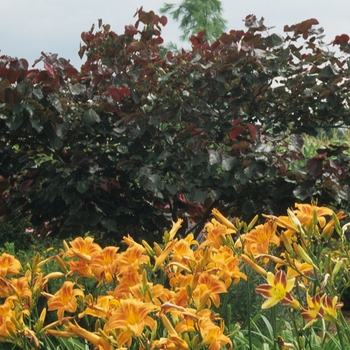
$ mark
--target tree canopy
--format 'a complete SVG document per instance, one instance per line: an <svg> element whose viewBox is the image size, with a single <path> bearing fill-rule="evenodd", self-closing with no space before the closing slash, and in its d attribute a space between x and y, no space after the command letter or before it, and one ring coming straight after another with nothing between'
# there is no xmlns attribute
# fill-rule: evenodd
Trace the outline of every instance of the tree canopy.
<svg viewBox="0 0 350 350"><path fill-rule="evenodd" d="M141 9L137 11L135 25L127 25L123 34L117 34L99 20L98 27L82 33L82 44L79 53L86 60L78 71L66 59L44 54L38 61L44 61L44 69L30 68L26 60L0 56L0 214L6 221L26 216L44 237L48 231L77 234L88 230L108 233L119 238L127 233L139 237L160 233L180 216L185 220L184 228L199 232L214 206L221 208L225 214L246 218L260 212L281 214L296 201L309 201L318 198L322 203L349 209L349 157L342 146L332 146L319 150L317 156L306 160L301 152L303 144L302 133L316 134L320 128L346 127L350 124L349 103L350 84L349 37L345 34L337 36L333 42L343 53L336 55L322 40L322 33L315 18L284 27L285 37L267 31L263 21L251 16L247 17L246 28L223 33L211 44L204 40L204 31L190 37L192 49L175 54L169 52L164 58L159 52L162 44L161 29L167 22L166 17Z"/></svg>
<svg viewBox="0 0 350 350"><path fill-rule="evenodd" d="M222 16L222 5L220 0L184 0L181 4L177 5L178 4L165 3L160 12L165 14L169 13L175 21L180 21L179 27L184 32L180 37L182 41L188 40L192 35L205 30L205 40L212 42L216 40L226 29L226 21Z"/></svg>

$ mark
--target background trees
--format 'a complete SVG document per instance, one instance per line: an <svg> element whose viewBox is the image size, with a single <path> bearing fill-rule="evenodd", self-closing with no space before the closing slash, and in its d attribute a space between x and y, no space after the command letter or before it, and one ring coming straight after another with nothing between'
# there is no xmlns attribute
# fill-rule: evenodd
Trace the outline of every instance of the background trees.
<svg viewBox="0 0 350 350"><path fill-rule="evenodd" d="M87 58L79 72L65 59L43 54L44 69L29 68L26 60L0 56L0 188L1 194L0 213L6 221L27 216L45 237L47 232L77 234L87 230L110 234L117 239L127 233L140 237L159 233L179 216L198 233L215 205L221 207L226 214L248 218L259 212L280 214L297 201L307 201L318 198L321 204L348 208L349 193L349 159L345 147L333 146L319 150L317 156L305 160L302 152L303 140L302 133L316 134L318 130L349 125L349 81L349 36L341 35L335 39L333 45L338 45L344 56L335 55L323 42L317 20L311 19L292 26L285 26L286 37L267 33L263 21L252 16L247 19L247 30L235 30L222 34L211 44L205 41L204 31L190 37L192 49L163 57L159 53L162 26L167 22L166 17L139 9L135 26L126 26L124 33L119 35L111 30L110 26L99 21L98 28L82 33L80 56Z"/></svg>
<svg viewBox="0 0 350 350"><path fill-rule="evenodd" d="M189 39L191 35L196 34L201 31L205 30L205 40L211 42L215 41L226 29L226 20L221 16L222 10L221 0L184 0L180 5L165 3L163 7L160 9L161 13L169 13L173 19L180 22L179 26L183 33L180 38L184 41Z"/></svg>

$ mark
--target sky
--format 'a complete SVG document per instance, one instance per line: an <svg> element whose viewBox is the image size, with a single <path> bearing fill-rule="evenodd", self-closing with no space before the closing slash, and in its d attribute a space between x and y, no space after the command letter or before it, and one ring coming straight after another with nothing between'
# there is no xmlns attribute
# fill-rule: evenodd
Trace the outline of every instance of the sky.
<svg viewBox="0 0 350 350"><path fill-rule="evenodd" d="M30 65L41 56L41 52L56 53L61 57L68 59L78 69L83 62L78 55L79 46L81 42L80 34L84 31L89 31L94 22L97 26L98 19L102 19L104 24L110 24L112 30L119 34L123 34L125 25L134 24L136 20L133 16L138 8L142 6L145 11L153 10L157 15L165 0L59 0L0 0L2 15L0 23L0 55L6 55L19 58L26 58ZM350 23L349 19L350 7L350 0L296 0L292 1L274 0L239 0L222 0L223 10L222 16L228 21L227 30L236 29L245 29L243 19L249 14L255 14L258 18L264 17L266 27L276 27L270 31L282 34L284 25L291 25L310 18L315 18L320 22L319 26L324 28L326 36L325 41L330 43L336 35L350 34ZM174 42L183 47L189 47L188 43L181 43L178 38L181 34L177 24L168 16L169 21L162 31L162 36L165 42ZM183 0L166 0L171 3L181 3Z"/></svg>

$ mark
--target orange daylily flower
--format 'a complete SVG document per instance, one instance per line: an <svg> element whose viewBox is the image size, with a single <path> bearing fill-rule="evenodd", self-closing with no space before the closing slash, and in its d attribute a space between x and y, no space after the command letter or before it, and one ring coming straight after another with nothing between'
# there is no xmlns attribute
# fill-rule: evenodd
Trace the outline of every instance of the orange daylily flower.
<svg viewBox="0 0 350 350"><path fill-rule="evenodd" d="M72 275L73 273L77 273L83 277L94 279L96 277L95 276L91 268L88 263L84 260L78 260L80 261L73 260L69 260L67 263L69 267L70 273L69 271L68 275Z"/></svg>
<svg viewBox="0 0 350 350"><path fill-rule="evenodd" d="M89 315L100 318L108 318L113 310L116 308L112 306L114 304L112 300L116 300L110 295L102 295L98 296L96 301L94 303L94 301L91 295L90 295L86 297L85 303L87 307L84 312L80 313L77 317L81 318L86 315Z"/></svg>
<svg viewBox="0 0 350 350"><path fill-rule="evenodd" d="M9 281L1 277L0 278L0 293L1 297L8 297L21 299L24 298L28 299L30 303L32 299L32 292L30 288L28 279L25 277L21 277L17 279L13 279Z"/></svg>
<svg viewBox="0 0 350 350"><path fill-rule="evenodd" d="M151 258L147 255L146 250L142 245L136 243L129 245L129 246L126 251L122 252L118 257L118 263L119 265L118 274L123 273L124 268L125 269L129 269L131 267L135 269L135 270L139 269L141 265L145 264L149 264ZM124 239L125 241L125 236Z"/></svg>
<svg viewBox="0 0 350 350"><path fill-rule="evenodd" d="M314 273L314 268L312 265L305 262L303 262L303 263L298 260L294 259L293 261L294 267L288 266L287 269L287 277L290 278L299 277L303 275L308 275Z"/></svg>
<svg viewBox="0 0 350 350"><path fill-rule="evenodd" d="M75 312L77 308L76 296L84 297L83 291L79 289L73 289L75 283L69 281L65 281L61 289L56 292L54 296L43 292L43 295L49 297L48 302L48 311L57 310L57 314L59 323L62 323L63 317L65 311L71 312Z"/></svg>
<svg viewBox="0 0 350 350"><path fill-rule="evenodd" d="M203 307L206 305L210 306L210 299L216 307L220 307L220 298L218 294L225 293L227 292L227 290L224 282L214 275L209 274L208 272L204 271L199 274L198 283L195 288L192 292L192 296L197 307L200 305ZM207 302L203 301L203 298L207 298Z"/></svg>
<svg viewBox="0 0 350 350"><path fill-rule="evenodd" d="M115 329L120 329L124 331L129 330L131 332L127 338L119 345L122 345L130 340L132 336L139 337L142 333L146 325L152 329L156 326L155 320L149 316L149 313L155 311L159 308L151 303L145 303L139 300L133 299L121 299L119 306L109 319L107 327L108 330Z"/></svg>
<svg viewBox="0 0 350 350"><path fill-rule="evenodd" d="M152 345L151 350L156 349L178 350L188 350L189 348L187 344L181 338L173 336L169 336L169 338L160 338L159 340L155 340ZM179 344L179 340L180 342L182 344Z"/></svg>
<svg viewBox="0 0 350 350"><path fill-rule="evenodd" d="M93 255L90 264L92 270L95 275L99 281L99 286L103 281L107 282L111 282L114 280L118 262L118 257L117 252L119 248L113 246L109 246L104 248L104 249Z"/></svg>
<svg viewBox="0 0 350 350"><path fill-rule="evenodd" d="M137 269L135 269L131 264L131 266L123 268L121 277L118 276L118 281L119 283L113 291L109 291L108 294L111 295L116 298L119 299L123 297L123 295L128 295L130 292L130 288L141 283L142 279L142 276Z"/></svg>
<svg viewBox="0 0 350 350"><path fill-rule="evenodd" d="M270 308L280 302L285 305L290 305L295 308L299 308L299 302L293 298L290 292L294 286L295 278L287 279L287 275L283 270L279 270L275 275L271 272L267 272L267 280L268 284L262 284L255 288L256 292L260 294L267 299L261 306L262 309Z"/></svg>
<svg viewBox="0 0 350 350"><path fill-rule="evenodd" d="M210 245L214 247L215 248L219 248L224 242L224 238L226 235L230 235L236 233L236 230L225 225L220 223L220 222L213 218L211 222L207 223L205 227L206 233L205 238L207 239L200 245L203 246Z"/></svg>
<svg viewBox="0 0 350 350"><path fill-rule="evenodd" d="M335 227L335 221L333 217L323 228L321 236L325 239L329 239L332 235L334 231ZM338 220L339 221L343 219L348 216L342 211L341 211L336 214L336 220Z"/></svg>
<svg viewBox="0 0 350 350"><path fill-rule="evenodd" d="M326 221L325 216L331 216L332 218L333 212L334 211L326 207L319 207L313 203L314 204L303 204L295 203L296 211L295 209L295 214L299 220L302 225L308 228L312 228L313 224L314 211L315 212L316 212L318 220L318 222L321 228L325 227Z"/></svg>
<svg viewBox="0 0 350 350"><path fill-rule="evenodd" d="M190 349L186 341L181 338L169 320L164 313L160 313L160 315L159 316L162 322L168 333L168 338L172 342L168 345L173 346L174 343L177 347L177 349L184 350L188 350ZM165 348L163 347L159 347L164 344L164 340L162 345L159 341L155 341L154 343L154 347L151 349L156 348Z"/></svg>
<svg viewBox="0 0 350 350"><path fill-rule="evenodd" d="M11 330L15 330L15 326L11 320L12 317L15 317L14 305L12 300L8 299L6 299L4 303L0 306L0 340L5 341L10 338L11 338ZM10 326L10 331L9 329Z"/></svg>
<svg viewBox="0 0 350 350"><path fill-rule="evenodd" d="M324 319L327 321L334 322L338 322L338 315L337 310L341 308L344 304L342 302L338 302L338 296L334 296L332 300L328 295L323 295L321 299L321 303L324 310Z"/></svg>
<svg viewBox="0 0 350 350"><path fill-rule="evenodd" d="M219 325L213 322L214 314L210 310L207 309L197 314L199 315L197 329L198 327L202 337L202 342L197 346L200 348L209 346L208 348L212 350L220 350L224 346L226 350L226 344L228 344L230 349L232 349L232 343L231 339L224 334L224 323L222 319L218 319Z"/></svg>
<svg viewBox="0 0 350 350"><path fill-rule="evenodd" d="M90 261L92 256L97 253L101 251L102 249L97 243L93 243L94 239L90 237L86 237L84 240L82 237L77 237L77 238L70 242L71 247L65 254L65 256L73 257L77 257L82 260L89 262Z"/></svg>
<svg viewBox="0 0 350 350"><path fill-rule="evenodd" d="M1 277L5 277L7 275L15 275L21 272L22 267L19 261L16 259L11 255L6 253L2 253L0 257L0 275Z"/></svg>
<svg viewBox="0 0 350 350"><path fill-rule="evenodd" d="M177 262L182 263L186 265L189 261L195 261L194 253L194 249L190 247L194 245L198 246L198 241L194 240L194 236L193 234L189 234L186 238L182 239L179 240L174 246L172 254L172 262Z"/></svg>
<svg viewBox="0 0 350 350"><path fill-rule="evenodd" d="M242 240L245 242L244 246L244 250L247 255L251 254L255 256L263 254L269 254L269 246L272 244L279 246L280 244L280 238L276 234L276 223L270 219L269 221L262 225L258 225L252 230L248 233L241 236ZM267 263L269 260L268 258L264 258L263 262Z"/></svg>
<svg viewBox="0 0 350 350"><path fill-rule="evenodd" d="M173 293L162 285L158 284L154 285L148 282L146 285L140 283L129 288L131 293L134 298L148 302L152 302L156 305L160 306L162 302L170 301L173 297Z"/></svg>
<svg viewBox="0 0 350 350"><path fill-rule="evenodd" d="M220 320L220 326L213 323L210 317L201 317L198 321L198 325L202 338L202 340L198 347L209 346L209 350L219 350L228 343L229 345L229 349L233 348L232 342L228 336L224 335L224 325L222 320Z"/></svg>
<svg viewBox="0 0 350 350"><path fill-rule="evenodd" d="M247 276L239 270L239 265L240 261L238 257L234 255L234 254L231 248L227 246L222 246L217 250L213 251L211 256L212 262L209 262L206 267L208 271L217 270L217 274L219 278L225 281L226 287L228 288L232 282L232 278L234 284L238 283L241 278L247 280Z"/></svg>

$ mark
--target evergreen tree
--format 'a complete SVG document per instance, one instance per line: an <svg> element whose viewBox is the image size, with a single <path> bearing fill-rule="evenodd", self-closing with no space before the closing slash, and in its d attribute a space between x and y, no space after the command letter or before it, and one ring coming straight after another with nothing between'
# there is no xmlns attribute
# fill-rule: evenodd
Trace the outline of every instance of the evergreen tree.
<svg viewBox="0 0 350 350"><path fill-rule="evenodd" d="M184 32L179 38L183 41L187 40L192 34L196 34L202 30L206 30L206 40L210 42L213 41L221 35L225 30L227 21L221 16L222 10L222 5L220 0L184 0L180 5L167 3L160 9L161 13L169 13L173 19L180 22L179 28Z"/></svg>

